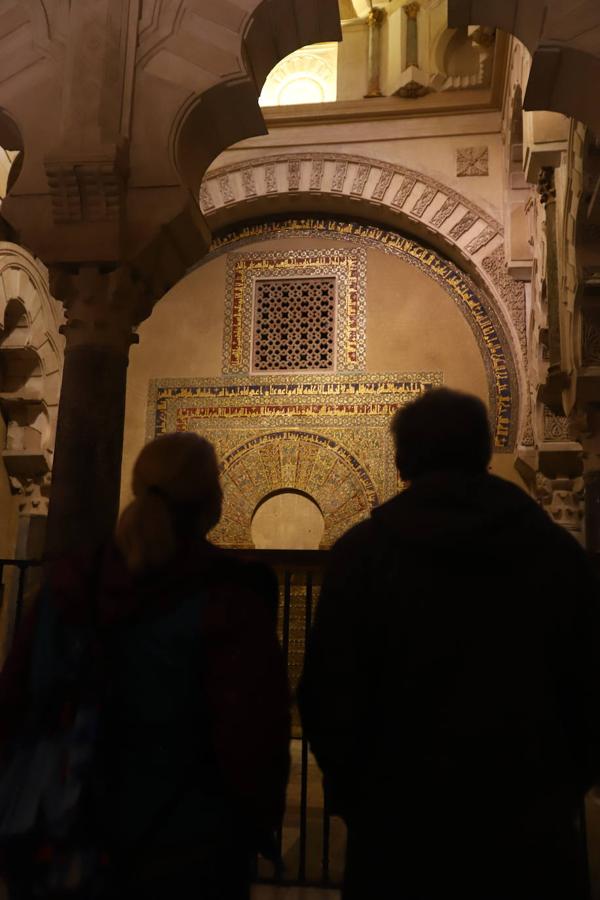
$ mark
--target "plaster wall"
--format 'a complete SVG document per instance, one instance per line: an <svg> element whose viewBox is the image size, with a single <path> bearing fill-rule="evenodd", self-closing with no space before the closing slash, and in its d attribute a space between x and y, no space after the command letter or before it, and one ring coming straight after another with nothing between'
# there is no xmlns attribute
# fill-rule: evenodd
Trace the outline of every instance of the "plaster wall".
<svg viewBox="0 0 600 900"><path fill-rule="evenodd" d="M399 259L376 249L369 249L367 259L367 372L394 372L441 371L448 386L472 392L488 401L488 386L483 361L471 329L452 300L438 284L418 269ZM150 318L140 327L140 344L132 350L129 370L122 482L122 505L129 501L132 466L145 441L149 382L153 378L221 377L227 254L210 259L191 273L163 298ZM326 248L349 245L337 240L294 237L243 244L243 253ZM494 461L494 470L518 482L512 454L498 455ZM281 530L281 515L274 508L272 528ZM261 527L264 541L268 539L269 523L262 522Z"/></svg>
<svg viewBox="0 0 600 900"><path fill-rule="evenodd" d="M345 26L344 31L344 40L339 44L338 55L338 82L337 99L341 101L362 98L366 92L367 78L368 26L365 20Z"/></svg>
<svg viewBox="0 0 600 900"><path fill-rule="evenodd" d="M253 519L251 533L254 544L257 549L277 549L318 550L324 533L324 518L316 503L304 496L290 492L284 492L269 499L259 507Z"/></svg>

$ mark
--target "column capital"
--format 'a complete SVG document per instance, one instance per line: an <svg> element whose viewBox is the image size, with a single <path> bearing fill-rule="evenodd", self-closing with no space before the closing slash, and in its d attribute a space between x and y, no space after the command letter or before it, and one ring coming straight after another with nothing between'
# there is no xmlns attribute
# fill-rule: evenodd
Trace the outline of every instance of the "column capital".
<svg viewBox="0 0 600 900"><path fill-rule="evenodd" d="M411 2L403 7L405 13L410 20L416 20L418 16L420 9L420 3L416 2Z"/></svg>
<svg viewBox="0 0 600 900"><path fill-rule="evenodd" d="M48 472L46 475L33 478L11 479L11 485L17 495L18 511L20 517L48 517L49 497L51 486L51 476Z"/></svg>
<svg viewBox="0 0 600 900"><path fill-rule="evenodd" d="M379 7L375 7L370 10L367 17L367 21L370 26L381 26L385 19L386 15L386 11Z"/></svg>
<svg viewBox="0 0 600 900"><path fill-rule="evenodd" d="M538 179L537 189L539 194L541 203L545 206L552 202L556 202L555 169L549 165L541 168Z"/></svg>
<svg viewBox="0 0 600 900"><path fill-rule="evenodd" d="M113 351L127 357L130 346L138 341L134 329L150 312L154 299L145 282L128 266L110 269L95 265L82 265L78 267L53 267L50 271L51 293L64 304L66 321L61 330L67 339L66 352L76 347L88 345Z"/></svg>
<svg viewBox="0 0 600 900"><path fill-rule="evenodd" d="M584 506L585 490L584 479L580 477L573 478L568 476L551 478L539 472L536 476L536 493L539 502L554 522L567 530L582 544L584 543L584 523L585 511Z"/></svg>

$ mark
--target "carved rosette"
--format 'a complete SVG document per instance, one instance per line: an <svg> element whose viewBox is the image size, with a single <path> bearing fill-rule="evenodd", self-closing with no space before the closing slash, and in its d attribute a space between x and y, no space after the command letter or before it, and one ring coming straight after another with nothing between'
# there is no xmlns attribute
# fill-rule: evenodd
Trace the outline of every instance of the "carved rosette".
<svg viewBox="0 0 600 900"><path fill-rule="evenodd" d="M485 147L479 147L461 148L457 150L457 176L462 177L485 176L489 176L489 150L486 145Z"/></svg>

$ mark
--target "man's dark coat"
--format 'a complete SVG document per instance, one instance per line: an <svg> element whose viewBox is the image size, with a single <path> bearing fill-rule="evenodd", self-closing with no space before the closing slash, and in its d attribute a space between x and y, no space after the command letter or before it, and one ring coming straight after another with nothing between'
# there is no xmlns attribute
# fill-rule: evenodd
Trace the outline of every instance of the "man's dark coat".
<svg viewBox="0 0 600 900"><path fill-rule="evenodd" d="M599 695L598 600L596 579L580 546L519 488L494 476L441 473L423 477L343 537L331 553L300 689L300 705L305 729L323 773L331 810L345 818L349 828L345 897L426 900L455 896L465 900L576 900L585 895L581 834L576 823L583 796L597 774Z"/></svg>

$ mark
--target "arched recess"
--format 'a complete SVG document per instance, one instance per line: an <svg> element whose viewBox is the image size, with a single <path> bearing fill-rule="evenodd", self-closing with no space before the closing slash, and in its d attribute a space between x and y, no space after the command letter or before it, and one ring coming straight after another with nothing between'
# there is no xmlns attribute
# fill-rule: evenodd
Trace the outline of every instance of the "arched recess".
<svg viewBox="0 0 600 900"><path fill-rule="evenodd" d="M211 237L198 208L198 186L205 170L222 150L243 139L267 132L257 100L266 74L284 57L307 43L341 40L338 0L154 0L95 3L24 0L10 3L10 11L0 24L0 41L3 51L2 85L12 81L2 98L24 135L23 192L10 191L2 212L27 245L48 263L124 262L144 300L134 326L151 314L153 306L207 250ZM65 78L80 86L75 46L85 55L88 40L90 98L64 87ZM40 127L38 79L48 88L46 114ZM56 239L56 229L44 227L53 221L68 238ZM78 150L65 138L65 134L79 134ZM154 190L161 199L150 203L147 188ZM164 91L156 90L158 78L167 84ZM152 134L152 151L148 152L148 128Z"/></svg>
<svg viewBox="0 0 600 900"><path fill-rule="evenodd" d="M343 216L348 218L347 235L351 239L354 224L365 220L415 238L420 243L433 248L456 265L459 271L448 270L448 279L460 281L465 272L472 280L472 289L497 324L498 335L515 373L515 394L527 397L525 292L523 284L511 278L507 268L502 225L469 199L422 173L375 159L337 154L304 153L255 158L242 163L209 171L201 187L201 207L214 234L226 235L227 230L237 229L236 241L243 237L243 224L275 216L292 216L301 223L303 215ZM520 435L525 428L529 412L523 409L517 430ZM212 249L218 251L221 242L217 236ZM249 225L248 238L257 234L256 230ZM421 253L408 251L413 259Z"/></svg>
<svg viewBox="0 0 600 900"><path fill-rule="evenodd" d="M172 136L172 157L183 182L196 199L204 171L222 150L246 138L267 133L258 102L262 87L269 73L281 60L302 46L318 42L342 40L338 0L232 0L226 7L204 0L184 0L175 15L171 4L160 4L158 17L150 35L145 35L139 58L148 65L157 66L153 45L159 35L161 54L167 54L162 71L170 70L189 82L190 69L196 70L194 85L201 85L184 105L175 121ZM191 37L190 24L193 20L195 29L194 41L195 57L184 51L183 42ZM184 65L173 65L173 56L183 58ZM172 32L165 42L165 28Z"/></svg>
<svg viewBox="0 0 600 900"><path fill-rule="evenodd" d="M222 520L211 535L220 545L240 548L253 546L251 531L252 520L258 506L264 498L283 490L296 490L313 498L322 513L325 524L322 546L329 547L352 525L368 516L371 509L379 503L377 491L364 465L345 447L324 435L300 430L289 430L268 433L246 442L228 454L222 462L222 475L225 499Z"/></svg>
<svg viewBox="0 0 600 900"><path fill-rule="evenodd" d="M550 5L547 0L448 0L448 20L451 27L486 25L501 28L520 39L532 54L532 66L524 102L524 109L556 111L580 120L600 134L600 110L595 93L589 86L600 83L600 6L596 0L556 0Z"/></svg>
<svg viewBox="0 0 600 900"><path fill-rule="evenodd" d="M182 0L178 3L168 3L164 0L150 0L142 6L136 67L171 83L176 97L184 96L169 112L168 154L171 167L183 189L174 202L174 210L182 202L179 213L170 215L149 240L143 242L141 250L135 250L129 262L135 281L144 289L144 302L137 317L138 324L150 315L153 307L207 252L211 239L210 230L199 208L198 199L201 181L206 170L222 151L239 142L267 131L258 100L266 75L285 57L306 44L342 40L338 0L229 0L221 4L208 0Z"/></svg>
<svg viewBox="0 0 600 900"><path fill-rule="evenodd" d="M0 407L6 422L6 446L2 448L3 460L14 491L23 496L22 511L45 513L52 460L64 357L63 340L59 333L62 316L61 307L50 297L46 272L24 249L9 243L0 243Z"/></svg>

